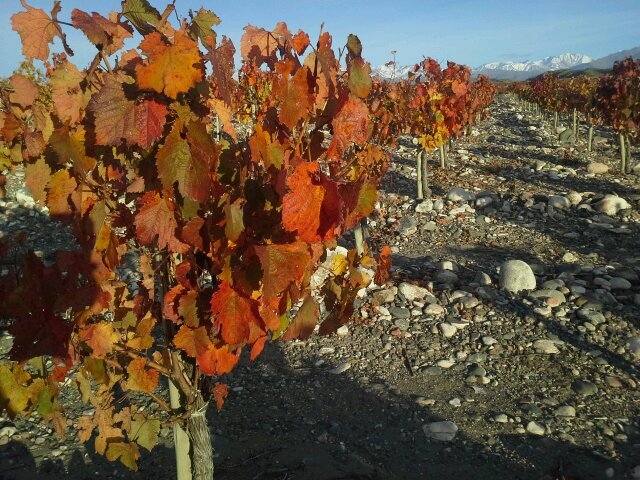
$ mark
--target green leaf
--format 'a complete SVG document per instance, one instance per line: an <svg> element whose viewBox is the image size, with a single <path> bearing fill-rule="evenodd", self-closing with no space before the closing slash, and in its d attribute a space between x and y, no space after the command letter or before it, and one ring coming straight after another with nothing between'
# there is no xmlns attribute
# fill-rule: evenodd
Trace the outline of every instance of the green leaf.
<svg viewBox="0 0 640 480"><path fill-rule="evenodd" d="M362 46L361 42L357 36L353 34L349 34L348 38L347 45L346 45L348 49L350 54L356 57L360 57L362 50Z"/></svg>
<svg viewBox="0 0 640 480"><path fill-rule="evenodd" d="M19 384L16 380L12 371L6 365L0 365L0 414L5 410L8 412L9 418L13 419L17 414L23 412L27 407L29 398L27 388Z"/></svg>
<svg viewBox="0 0 640 480"><path fill-rule="evenodd" d="M146 35L154 31L156 24L160 21L161 17L160 13L146 0L126 0L123 7L123 15L131 22L141 35Z"/></svg>
<svg viewBox="0 0 640 480"><path fill-rule="evenodd" d="M212 29L212 27L220 24L220 18L211 11L201 8L193 19L191 25L191 30L195 37L199 39L205 47L214 48L216 44L216 33Z"/></svg>
<svg viewBox="0 0 640 480"><path fill-rule="evenodd" d="M158 437L160 430L160 421L157 419L152 419L140 414L136 414L131 421L131 426L129 438L137 443L142 447L150 451L158 444Z"/></svg>

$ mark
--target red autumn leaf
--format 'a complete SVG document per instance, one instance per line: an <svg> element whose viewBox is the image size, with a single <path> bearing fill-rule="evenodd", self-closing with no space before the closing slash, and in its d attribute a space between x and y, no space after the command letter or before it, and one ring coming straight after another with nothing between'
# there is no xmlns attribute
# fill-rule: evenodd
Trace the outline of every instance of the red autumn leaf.
<svg viewBox="0 0 640 480"><path fill-rule="evenodd" d="M159 371L152 369L145 369L147 362L145 358L138 357L132 360L127 367L127 388L134 391L151 392L155 389L158 383L159 375Z"/></svg>
<svg viewBox="0 0 640 480"><path fill-rule="evenodd" d="M100 49L107 55L111 55L121 49L124 45L124 40L131 37L133 32L130 26L125 23L119 23L106 18L95 12L90 15L77 9L74 9L71 16L73 25L82 31L93 44Z"/></svg>
<svg viewBox="0 0 640 480"><path fill-rule="evenodd" d="M204 219L198 216L189 220L182 230L182 238L186 243L199 250L204 250L204 243L203 236L201 230L205 223Z"/></svg>
<svg viewBox="0 0 640 480"><path fill-rule="evenodd" d="M310 40L308 34L300 30L292 37L292 45L295 51L298 55L302 55L310 43Z"/></svg>
<svg viewBox="0 0 640 480"><path fill-rule="evenodd" d="M212 75L220 97L228 107L232 105L232 99L233 85L235 81L233 77L235 70L234 60L235 48L231 40L224 36L218 47L210 51L208 55L212 68Z"/></svg>
<svg viewBox="0 0 640 480"><path fill-rule="evenodd" d="M389 258L392 252L391 248L385 245L382 249L378 261L378 265L375 273L374 280L376 284L381 286L385 284L389 277L389 270L391 266L391 259Z"/></svg>
<svg viewBox="0 0 640 480"><path fill-rule="evenodd" d="M262 295L269 298L275 297L287 289L293 283L300 282L311 260L311 256L309 252L307 244L303 242L296 242L291 244L275 244L263 246L259 246L255 248L256 253L259 258L263 270L262 287Z"/></svg>
<svg viewBox="0 0 640 480"><path fill-rule="evenodd" d="M138 202L140 209L135 217L136 235L138 239L143 245L150 246L157 237L158 241L158 247L161 249L168 248L171 252L181 253L185 252L188 246L177 239L176 236L177 221L175 215L175 204L167 199L161 197L156 191L149 191Z"/></svg>
<svg viewBox="0 0 640 480"><path fill-rule="evenodd" d="M168 111L167 107L153 99L147 99L136 102L127 98L124 91L124 87L129 77L123 74L117 74L106 77L103 85L99 92L93 96L87 108L94 114L96 144L116 146L124 140L130 146L139 146L148 150L162 135Z"/></svg>
<svg viewBox="0 0 640 480"><path fill-rule="evenodd" d="M264 348L265 344L268 339L266 335L259 338L253 343L250 354L250 358L252 361L254 360L260 355Z"/></svg>
<svg viewBox="0 0 640 480"><path fill-rule="evenodd" d="M193 41L184 30L177 30L174 34L172 43L168 43L164 39L162 33L154 32L146 36L140 44L141 51L147 56L148 60L145 64L136 66L137 81L140 88L153 90L159 93L163 93L171 98L176 99L179 94L185 93L196 85L203 77L202 59L199 51L197 42Z"/></svg>
<svg viewBox="0 0 640 480"><path fill-rule="evenodd" d="M22 6L27 11L16 13L11 17L12 23L12 27L20 36L22 43L22 53L29 59L47 60L49 53L49 45L59 33L58 29L52 19L44 10L32 7L27 4L25 0L20 0Z"/></svg>
<svg viewBox="0 0 640 480"><path fill-rule="evenodd" d="M296 126L297 122L305 116L314 103L314 97L310 90L311 75L309 70L306 66L302 66L295 74L292 78L285 78L276 83L274 87L274 92L281 101L279 116L281 122L291 129Z"/></svg>
<svg viewBox="0 0 640 480"><path fill-rule="evenodd" d="M313 333L319 317L319 309L317 304L313 298L309 296L305 298L305 299L302 305L296 313L287 330L283 336L283 339L287 340L294 339L299 339L303 340L307 338Z"/></svg>
<svg viewBox="0 0 640 480"><path fill-rule="evenodd" d="M361 100L356 98L350 97L348 101L344 104L334 119L333 124L334 135L331 144L327 153L328 158L333 159L340 159L344 153L352 143L358 144L362 144L368 139L370 122L368 109L365 103Z"/></svg>
<svg viewBox="0 0 640 480"><path fill-rule="evenodd" d="M325 190L316 179L320 174L318 165L314 163L301 162L296 168L293 174L287 178L287 185L289 192L283 197L282 212L282 224L289 231L297 231L299 237L304 241L310 243L318 241L322 238L318 232L320 225L320 214L325 194Z"/></svg>
<svg viewBox="0 0 640 480"><path fill-rule="evenodd" d="M180 323L180 319L178 315L178 311L179 301L180 297L185 294L186 290L182 285L177 285L166 292L163 302L163 313L164 317L169 319L177 324Z"/></svg>
<svg viewBox="0 0 640 480"><path fill-rule="evenodd" d="M239 359L239 350L235 353L231 352L228 345L224 345L219 348L211 344L205 352L197 357L198 363L202 372L207 375L222 375L231 371L237 363Z"/></svg>
<svg viewBox="0 0 640 480"><path fill-rule="evenodd" d="M209 348L212 344L205 327L201 327L194 329L187 326L183 325L174 337L173 342L176 347L181 349L187 353L190 357L197 357L206 353Z"/></svg>
<svg viewBox="0 0 640 480"><path fill-rule="evenodd" d="M222 339L229 345L238 345L248 340L250 332L249 323L261 323L254 312L257 308L257 303L253 300L242 296L227 283L223 281L211 299L211 312L216 324L220 326Z"/></svg>
<svg viewBox="0 0 640 480"><path fill-rule="evenodd" d="M218 383L212 388L211 392L213 396L216 403L217 409L219 412L222 408L224 403L225 398L227 397L229 392L227 384Z"/></svg>

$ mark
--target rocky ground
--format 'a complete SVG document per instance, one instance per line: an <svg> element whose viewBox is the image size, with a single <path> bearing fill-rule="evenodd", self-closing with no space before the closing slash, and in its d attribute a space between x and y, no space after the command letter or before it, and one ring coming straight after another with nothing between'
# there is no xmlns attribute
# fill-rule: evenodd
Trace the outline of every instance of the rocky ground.
<svg viewBox="0 0 640 480"><path fill-rule="evenodd" d="M415 149L409 140L400 144L370 223L370 243L376 248L387 243L394 249L392 278L387 285L369 292L358 307L358 320L331 337L312 336L308 341L270 344L256 363L245 360L225 380L232 390L221 414L209 408L219 479L568 479L640 478L640 182L640 176L617 174L617 153L611 132L599 131L594 152L587 153L583 144L559 144L558 133L505 97L495 103L492 117L452 147L450 170L431 169L432 199L416 203ZM71 435L63 441L36 418L12 422L0 417L0 478L173 478L175 472L170 431L163 431L161 447L141 459L139 473L132 473L73 441L73 425L83 408L71 389L65 389ZM0 203L0 229L6 236L26 227L32 246L45 257L72 241L21 195L17 178L8 192L19 199ZM0 336L0 353L6 351L11 339Z"/></svg>

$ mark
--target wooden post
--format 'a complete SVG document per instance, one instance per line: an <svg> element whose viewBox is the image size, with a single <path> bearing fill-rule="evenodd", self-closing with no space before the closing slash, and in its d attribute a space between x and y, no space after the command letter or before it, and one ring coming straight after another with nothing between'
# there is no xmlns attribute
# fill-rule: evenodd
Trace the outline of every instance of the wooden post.
<svg viewBox="0 0 640 480"><path fill-rule="evenodd" d="M588 152L592 152L593 140L593 138L594 126L592 125L589 126L588 135L588 148L587 146Z"/></svg>
<svg viewBox="0 0 640 480"><path fill-rule="evenodd" d="M626 163L627 159L626 150L626 141L625 136L621 131L619 134L620 149L621 165L621 173L626 173L626 167L627 169Z"/></svg>

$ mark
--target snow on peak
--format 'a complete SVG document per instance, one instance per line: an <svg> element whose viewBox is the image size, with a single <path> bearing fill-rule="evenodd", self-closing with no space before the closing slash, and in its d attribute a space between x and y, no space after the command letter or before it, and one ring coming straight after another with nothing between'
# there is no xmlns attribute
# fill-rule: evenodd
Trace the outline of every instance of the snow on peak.
<svg viewBox="0 0 640 480"><path fill-rule="evenodd" d="M591 62L593 59L586 55L571 53L567 53L559 55L547 57L541 60L530 60L523 62L514 62L510 61L504 62L494 62L485 64L477 68L476 71L481 72L487 70L496 70L526 72L538 72L551 71L569 68L582 64Z"/></svg>

